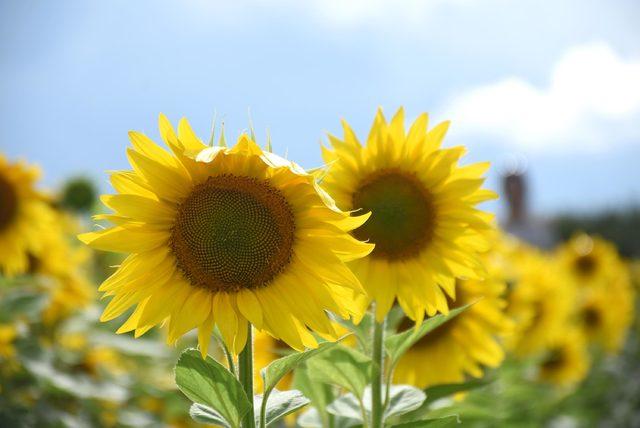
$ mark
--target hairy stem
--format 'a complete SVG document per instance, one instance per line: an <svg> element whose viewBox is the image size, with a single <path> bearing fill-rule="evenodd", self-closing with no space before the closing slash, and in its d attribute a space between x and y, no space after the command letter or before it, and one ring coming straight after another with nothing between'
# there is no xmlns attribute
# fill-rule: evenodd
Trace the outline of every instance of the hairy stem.
<svg viewBox="0 0 640 428"><path fill-rule="evenodd" d="M249 400L250 404L250 409L244 417L242 425L243 428L255 428L255 423L253 403L253 344L252 325L248 323L247 341L244 349L240 353L238 360L238 377Z"/></svg>
<svg viewBox="0 0 640 428"><path fill-rule="evenodd" d="M372 428L383 428L383 415L384 409L382 395L382 391L384 367L384 333L386 318L381 323L375 321L373 331L372 360L373 360L372 370L371 403L371 424Z"/></svg>

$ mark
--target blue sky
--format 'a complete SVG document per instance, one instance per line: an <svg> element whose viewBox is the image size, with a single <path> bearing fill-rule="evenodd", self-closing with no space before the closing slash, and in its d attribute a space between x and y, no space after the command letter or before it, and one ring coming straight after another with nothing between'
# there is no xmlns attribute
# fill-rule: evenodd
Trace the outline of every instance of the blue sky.
<svg viewBox="0 0 640 428"><path fill-rule="evenodd" d="M53 188L71 174L91 174L107 189L105 170L125 168L126 131L137 128L157 138L157 114L163 111L174 121L186 115L200 135L207 136L214 111L224 122L230 138L247 128L247 109L261 138L268 127L276 150L308 168L320 165L319 143L327 132L340 133L339 119L346 118L364 138L378 105L389 115L404 104L408 119L429 110L433 121L453 120L447 144L467 144L470 160L490 160L495 164L488 185L497 188L499 172L513 159L525 160L532 187L531 207L538 214L593 210L640 203L640 25L640 3L632 1L589 2L571 0L549 1L466 0L398 1L369 0L175 1L43 2L0 1L0 109L3 125L0 129L0 148L12 158L21 157L40 164L45 172L44 184Z"/></svg>

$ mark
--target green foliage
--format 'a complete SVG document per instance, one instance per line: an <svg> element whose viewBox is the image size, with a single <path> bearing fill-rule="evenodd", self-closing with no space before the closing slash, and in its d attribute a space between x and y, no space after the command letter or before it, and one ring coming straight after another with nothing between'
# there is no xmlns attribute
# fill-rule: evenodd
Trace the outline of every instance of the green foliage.
<svg viewBox="0 0 640 428"><path fill-rule="evenodd" d="M308 366L310 372L311 378L319 382L329 383L343 388L353 393L356 397L361 398L365 388L370 383L372 359L371 358L354 349L340 345L309 361Z"/></svg>
<svg viewBox="0 0 640 428"><path fill-rule="evenodd" d="M268 399L265 415L265 426L271 426L285 416L298 410L310 403L310 400L303 395L303 393L297 390L279 391L277 389L273 389ZM262 396L259 395L254 398L254 408L262 408ZM256 425L260 425L260 415L257 415L256 420Z"/></svg>
<svg viewBox="0 0 640 428"><path fill-rule="evenodd" d="M457 425L461 424L460 418L456 415L450 415L437 418L419 420L395 425L391 426L398 428L420 428L424 427L431 428L446 428L453 427Z"/></svg>
<svg viewBox="0 0 640 428"><path fill-rule="evenodd" d="M93 206L96 200L97 192L94 184L89 178L83 177L78 177L67 180L63 188L60 202L63 207L72 211L85 212L89 212Z"/></svg>
<svg viewBox="0 0 640 428"><path fill-rule="evenodd" d="M304 365L300 365L295 371L294 386L301 390L305 396L309 398L311 403L316 407L308 412L314 412L320 426L331 426L333 422L333 416L327 411L327 407L335 398L336 394L333 387L322 382L318 382L312 379L310 375L310 369ZM308 421L306 423L312 423Z"/></svg>
<svg viewBox="0 0 640 428"><path fill-rule="evenodd" d="M390 360L390 364L393 368L407 350L426 335L438 327L454 318L468 308L470 304L462 307L451 310L448 315L437 315L427 319L416 329L410 329L406 331L389 336L385 341L385 348Z"/></svg>
<svg viewBox="0 0 640 428"><path fill-rule="evenodd" d="M419 408L426 399L426 394L420 389L407 385L392 385L389 390L389 401L384 413L385 420L405 414Z"/></svg>
<svg viewBox="0 0 640 428"><path fill-rule="evenodd" d="M199 351L195 349L188 349L181 354L175 369L175 378L178 388L193 402L206 405L215 411L233 428L239 427L244 416L249 410L251 405L240 383L225 367L210 357L202 358Z"/></svg>
<svg viewBox="0 0 640 428"><path fill-rule="evenodd" d="M615 243L618 249L623 256L636 258L640 257L640 208L635 207L625 210L604 212L590 215L566 215L558 216L553 223L556 234L562 241L567 240L574 234L578 232L584 232L600 236Z"/></svg>

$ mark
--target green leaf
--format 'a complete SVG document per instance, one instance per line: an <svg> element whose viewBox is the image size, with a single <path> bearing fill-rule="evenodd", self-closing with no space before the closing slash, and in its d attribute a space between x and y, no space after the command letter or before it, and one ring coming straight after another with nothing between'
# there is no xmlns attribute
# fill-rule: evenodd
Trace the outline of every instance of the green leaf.
<svg viewBox="0 0 640 428"><path fill-rule="evenodd" d="M24 289L16 291L13 290L9 293L3 294L0 298L0 321L5 322L16 319L18 317L32 317L39 314L49 299L47 295L35 290Z"/></svg>
<svg viewBox="0 0 640 428"><path fill-rule="evenodd" d="M334 415L352 420L357 424L361 424L365 416L363 414L363 405L365 415L369 415L370 411L369 406L368 406L352 393L348 393L339 397L327 406L327 411ZM370 404L370 396L368 401Z"/></svg>
<svg viewBox="0 0 640 428"><path fill-rule="evenodd" d="M274 388L269 396L266 407L266 419L265 417L266 426L269 426L283 417L305 406L310 403L310 400L303 395L300 391L296 390L280 391ZM254 408L261 409L263 396L261 395L254 396ZM260 426L259 413L256 416L256 426Z"/></svg>
<svg viewBox="0 0 640 428"><path fill-rule="evenodd" d="M412 328L406 331L388 337L385 341L385 347L391 361L391 365L394 366L403 354L417 342L426 335L438 327L454 318L469 307L471 305L467 305L462 307L451 310L448 315L437 315L427 319L416 329Z"/></svg>
<svg viewBox="0 0 640 428"><path fill-rule="evenodd" d="M268 392L273 389L280 380L297 366L312 357L320 353L328 350L337 345L337 342L323 342L316 349L312 349L301 352L297 352L278 359L272 362L260 371L263 379L265 395L268 395Z"/></svg>
<svg viewBox="0 0 640 428"><path fill-rule="evenodd" d="M61 371L48 360L44 359L28 359L23 361L25 368L40 381L49 385L72 396L82 399L95 399L116 402L124 402L129 396L128 390L119 385L104 381L97 381L85 375L72 375Z"/></svg>
<svg viewBox="0 0 640 428"><path fill-rule="evenodd" d="M385 411L385 419L390 417L397 416L410 412L420 407L426 398L426 394L420 389L407 385L393 385L390 387L389 394L390 394L388 407Z"/></svg>
<svg viewBox="0 0 640 428"><path fill-rule="evenodd" d="M197 422L202 424L211 425L217 425L225 427L231 427L222 416L217 412L213 409L208 406L201 404L197 403L193 403L190 408L189 413L192 419Z"/></svg>
<svg viewBox="0 0 640 428"><path fill-rule="evenodd" d="M332 348L337 345L339 341L343 339L344 337L335 342L326 342L319 344L318 348L290 354L274 361L261 370L261 374L264 386L264 399L268 402L270 394L280 380L297 366L315 356ZM266 417L264 408L260 408L259 417Z"/></svg>
<svg viewBox="0 0 640 428"><path fill-rule="evenodd" d="M316 408L312 408L300 416L297 421L297 425L298 425L304 428L321 428L329 426L333 428L348 428L361 427L363 422L356 420L337 416L333 417L331 424L323 423Z"/></svg>
<svg viewBox="0 0 640 428"><path fill-rule="evenodd" d="M420 428L424 427L433 428L446 428L456 426L462 423L457 415L444 416L444 417L414 421L409 422L395 425L391 425L396 428Z"/></svg>
<svg viewBox="0 0 640 428"><path fill-rule="evenodd" d="M188 398L194 402L207 405L220 414L231 427L239 427L242 419L250 408L250 403L241 385L232 373L219 363L210 357L203 359L199 351L192 348L182 353L175 368L175 377L177 386Z"/></svg>
<svg viewBox="0 0 640 428"><path fill-rule="evenodd" d="M340 345L312 360L307 364L310 370L311 378L320 382L329 383L344 388L353 393L360 399L368 382L371 376L372 359L356 350Z"/></svg>
<svg viewBox="0 0 640 428"><path fill-rule="evenodd" d="M359 344L364 353L368 355L371 353L371 337L374 321L374 319L371 313L366 313L358 325L356 325L349 319L346 320L339 317L335 317L335 321L349 330L354 333Z"/></svg>
<svg viewBox="0 0 640 428"><path fill-rule="evenodd" d="M467 382L451 384L436 385L428 388L423 391L426 393L427 397L425 404L429 404L439 399L452 395L456 393L463 392L483 387L493 382L493 379L475 379Z"/></svg>
<svg viewBox="0 0 640 428"><path fill-rule="evenodd" d="M327 405L335 399L335 393L333 387L324 383L315 381L312 379L309 373L309 368L303 365L298 367L295 371L294 379L293 383L294 387L302 391L303 394L311 400L311 404L318 410L318 415L321 420L320 426L331 426L331 417L326 409Z"/></svg>

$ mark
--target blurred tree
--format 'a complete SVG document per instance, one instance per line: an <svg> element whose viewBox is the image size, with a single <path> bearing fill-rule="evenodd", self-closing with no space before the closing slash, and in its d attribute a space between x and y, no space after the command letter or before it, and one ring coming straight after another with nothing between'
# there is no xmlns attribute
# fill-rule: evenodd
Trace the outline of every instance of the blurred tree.
<svg viewBox="0 0 640 428"><path fill-rule="evenodd" d="M92 180L86 177L76 177L68 180L63 187L60 200L62 206L67 209L79 212L85 212L90 211L96 199L96 188Z"/></svg>
<svg viewBox="0 0 640 428"><path fill-rule="evenodd" d="M633 207L628 209L615 211L610 211L586 216L572 215L562 215L557 217L553 223L554 228L558 237L564 241L568 239L576 232L581 231L591 234L599 235L606 239L613 241L618 247L621 254L625 257L632 258L636 258L640 257L640 207Z"/></svg>

